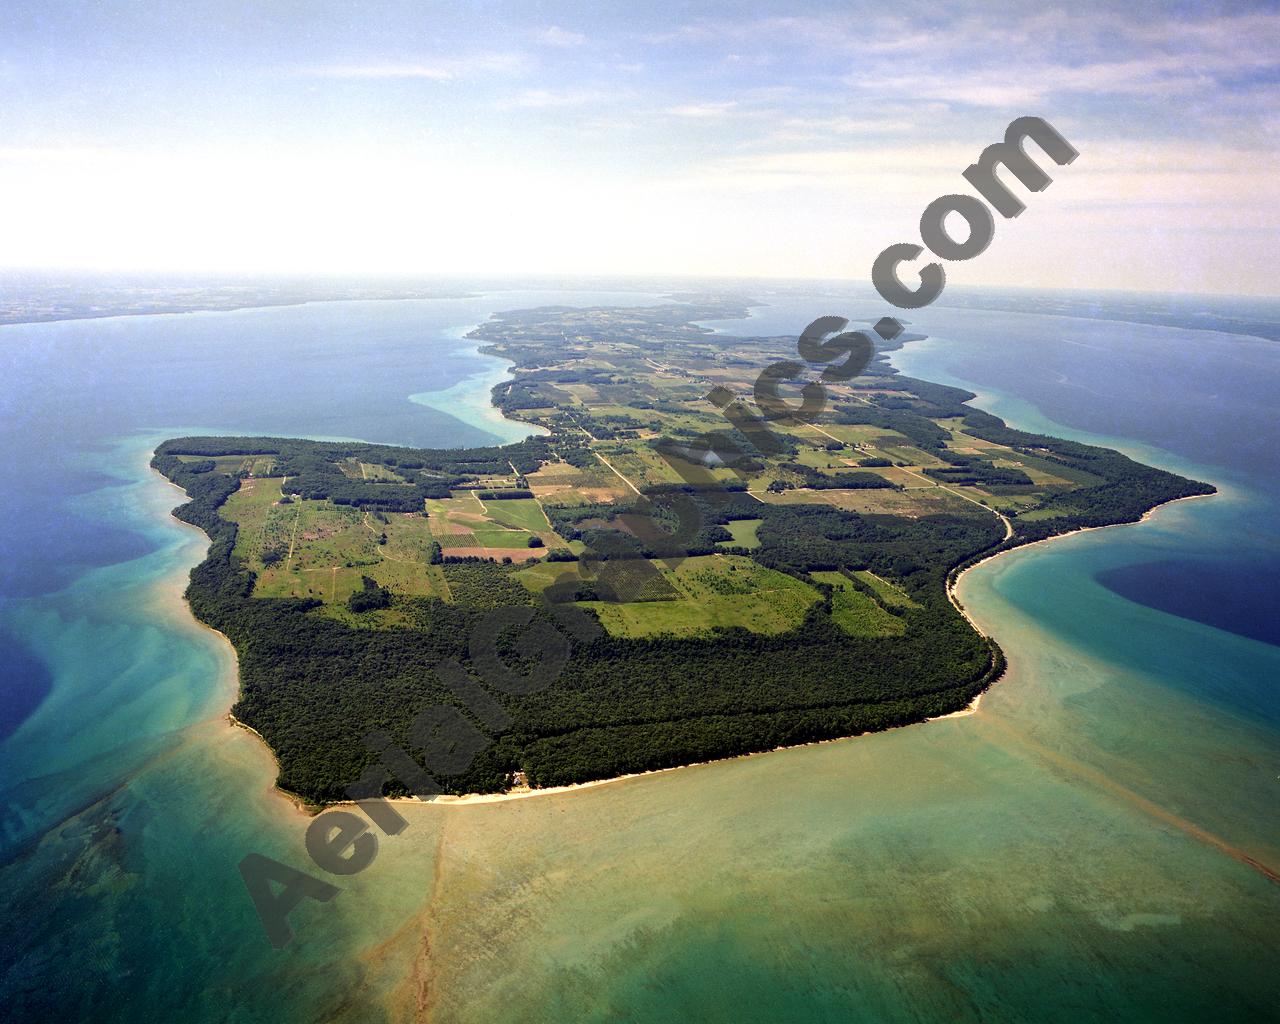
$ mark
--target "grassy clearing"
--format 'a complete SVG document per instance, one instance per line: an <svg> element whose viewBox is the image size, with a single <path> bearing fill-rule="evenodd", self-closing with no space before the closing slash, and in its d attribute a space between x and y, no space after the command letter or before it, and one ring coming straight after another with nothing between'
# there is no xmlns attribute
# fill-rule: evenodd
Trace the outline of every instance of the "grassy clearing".
<svg viewBox="0 0 1280 1024"><path fill-rule="evenodd" d="M270 455L226 455L213 458L215 472L233 475L244 473L259 477L269 476L275 464L275 457ZM178 459L183 462L206 462L206 457L197 455L178 455Z"/></svg>
<svg viewBox="0 0 1280 1024"><path fill-rule="evenodd" d="M1051 509L1037 509L1022 513L1018 516L1019 521L1038 521L1059 518L1064 514L1060 511Z"/></svg>
<svg viewBox="0 0 1280 1024"><path fill-rule="evenodd" d="M910 599L899 587L867 570L856 570L854 575L872 589L883 603L892 606L914 608L921 606Z"/></svg>
<svg viewBox="0 0 1280 1024"><path fill-rule="evenodd" d="M486 502L489 518L496 523L515 529L523 530L529 533L541 535L550 532L551 527L537 501L530 499L505 500L491 500Z"/></svg>
<svg viewBox="0 0 1280 1024"><path fill-rule="evenodd" d="M736 520L726 524L726 529L732 534L733 540L719 542L719 546L728 547L757 548L760 544L757 531L763 520L759 519L744 519Z"/></svg>
<svg viewBox="0 0 1280 1024"><path fill-rule="evenodd" d="M525 531L509 530L495 528L493 529L478 529L472 532L475 539L474 544L485 548L513 549L529 549L529 540L533 535Z"/></svg>
<svg viewBox="0 0 1280 1024"><path fill-rule="evenodd" d="M664 579L681 595L678 599L630 603L582 602L583 606L596 610L604 627L617 636L642 637L661 635L707 635L717 629L739 627L770 636L798 627L807 609L820 597L815 590L794 578L760 566L745 557L712 555L685 559L675 571L661 569Z"/></svg>
<svg viewBox="0 0 1280 1024"><path fill-rule="evenodd" d="M832 619L849 635L865 637L883 637L905 634L906 625L903 619L887 611L873 598L857 589L848 578L838 572L816 572L811 574L813 579L831 585L834 589L832 604Z"/></svg>

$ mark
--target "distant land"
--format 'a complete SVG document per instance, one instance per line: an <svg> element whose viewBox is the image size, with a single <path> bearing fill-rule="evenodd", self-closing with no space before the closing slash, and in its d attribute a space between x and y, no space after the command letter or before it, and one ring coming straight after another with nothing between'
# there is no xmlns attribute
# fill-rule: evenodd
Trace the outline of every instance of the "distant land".
<svg viewBox="0 0 1280 1024"><path fill-rule="evenodd" d="M704 397L715 385L746 396L763 367L794 356L796 339L717 336L696 322L746 317L747 302L738 296L682 295L679 302L642 308L556 306L499 313L471 333L485 352L512 361L512 378L493 388L493 400L506 416L548 431L507 446L452 450L260 437L185 437L161 443L152 464L192 498L174 513L212 537L208 557L193 571L187 595L197 618L228 636L240 656L241 692L233 715L262 735L278 757L280 787L316 805L336 801L374 758L359 738L377 728L407 748L409 723L426 706L459 702L430 669L445 657L469 666L466 639L479 616L496 607L521 606L551 621L557 604L573 604L599 621L599 635L579 644L553 685L522 697L493 693L512 722L466 769L441 781L447 793L484 793L572 784L891 728L964 709L1001 674L1004 656L967 620L950 587L962 569L1003 550L1077 530L1136 521L1162 502L1214 492L1211 486L1141 464L1110 449L1019 431L967 405L971 392L902 376L879 351L861 378L829 387L828 409L817 423L773 424L782 449L737 472L725 465L675 467L654 448L663 438L687 445L714 431L750 451L751 443ZM700 506L701 526L694 541L679 553L640 542L626 518L641 500L675 490ZM646 562L654 569L643 593L606 593L579 557L599 550ZM709 485L689 486L700 470Z"/></svg>
<svg viewBox="0 0 1280 1024"><path fill-rule="evenodd" d="M220 276L194 276L178 281L171 275L10 272L0 274L0 324L29 323L168 313L217 312L323 301L462 297L472 293L463 285L446 282L424 284L421 279L387 280L346 279L334 277L247 278L240 282Z"/></svg>

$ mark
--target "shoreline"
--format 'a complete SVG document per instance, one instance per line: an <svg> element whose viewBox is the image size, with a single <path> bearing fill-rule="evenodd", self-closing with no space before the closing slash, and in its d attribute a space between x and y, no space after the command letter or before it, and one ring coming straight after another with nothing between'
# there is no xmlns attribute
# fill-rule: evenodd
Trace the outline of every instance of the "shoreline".
<svg viewBox="0 0 1280 1024"><path fill-rule="evenodd" d="M553 787L535 788L526 786L496 793L441 794L426 800L415 797L386 797L390 803L445 807L463 807L570 793L634 779L818 745L852 741L873 733L858 734L796 744L720 758ZM1163 502L1145 511L1137 521L1076 528L1067 532L990 552L945 581L946 596L979 636L994 645L994 638L983 630L958 597L959 582L972 570L1008 554L1088 532L1145 523L1160 509L1185 500L1221 495L1220 488L1209 494L1188 495ZM230 726L250 732L263 745L279 775L279 763L273 748L257 730L236 718L231 709L240 695L239 659L228 637L195 618L185 597L184 588L179 588L176 595L186 612L186 618L219 637L231 649L231 700L221 715ZM420 400L427 396L444 395L472 384L477 378L487 382L491 377L515 380L514 361L481 351L478 343L473 354L507 365L474 374L442 391L410 396L410 400L431 408L438 408L434 403ZM1003 677L1003 670L966 706L945 714L875 732L885 732L976 715L987 692ZM331 807L355 806L355 801L344 800L320 805L311 804L298 795L281 788L272 780L269 788L303 815L313 816ZM532 429L534 425L506 415L492 399L496 380L484 390L484 402L494 415L489 422L500 420ZM170 509L167 518L208 538L204 531L175 517ZM150 467L150 454L146 467L185 498L187 493ZM466 419L464 423L484 429Z"/></svg>
<svg viewBox="0 0 1280 1024"><path fill-rule="evenodd" d="M982 557L959 572L947 585L948 596L953 598L957 608L974 627L978 628L958 598L957 592L961 579L971 570L1005 555L1086 533L1128 526L1136 526L1146 522L1159 510L1170 507L1178 503L1197 499L1219 497L1222 493L1220 488L1211 493L1186 495L1163 502L1145 511L1139 519L1129 522L1107 524L1100 526L1079 527L1069 531L995 551Z"/></svg>
<svg viewBox="0 0 1280 1024"><path fill-rule="evenodd" d="M412 295L360 297L356 296L339 297L291 298L275 302L262 301L224 306L200 306L76 313L43 317L22 316L17 319L0 318L0 327L69 323L148 316L180 316L246 312L260 310L266 311L318 304L345 302L390 302L470 299L482 297L485 293L464 291L439 295Z"/></svg>
<svg viewBox="0 0 1280 1024"><path fill-rule="evenodd" d="M467 353L494 365L482 368L447 388L437 391L418 392L408 396L409 402L450 415L467 425L496 437L500 446L515 443L528 437L549 435L549 431L537 424L508 416L493 400L493 390L501 384L515 381L514 359L481 351L484 345L477 343ZM523 431L520 437L514 436L517 431ZM482 386L482 393L476 392Z"/></svg>
<svg viewBox="0 0 1280 1024"><path fill-rule="evenodd" d="M220 721L252 733L256 740L255 748L264 754L276 772L267 783L270 796L281 798L303 816L310 817L323 808L314 809L299 796L279 787L276 783L279 773L279 761L272 747L259 732L236 718L232 710L239 697L241 687L239 657L234 645L225 634L197 618L185 596L186 575L175 578L167 577L156 581L153 587L153 598L175 621L194 628L197 633L216 638L218 648L224 652L224 667L215 684L224 692L225 701L219 699L217 710L188 727L196 728ZM210 543L208 535L201 528L177 518L173 513L178 506L174 505L165 512L167 522L193 534L199 538L206 554ZM178 496L180 505L190 498L185 491L150 466L153 451L145 451L145 470Z"/></svg>
<svg viewBox="0 0 1280 1024"><path fill-rule="evenodd" d="M952 712L884 730L784 746L711 760L679 765L559 786L536 788L524 787L496 793L441 794L426 800L415 797L384 797L390 804L426 807L465 807L573 793L621 782L816 746L855 741L864 737L976 715L980 712L982 701L1002 673L964 707ZM1159 510L1183 501L1220 496L1221 490L1208 494L1185 495L1149 508L1137 521L1079 528L988 554L959 572L947 585L947 596L978 635L987 640L995 639L981 628L957 596L960 582L970 571L1004 556L1085 533L1145 523ZM234 647L225 635L195 618L180 589L176 595L190 621L221 639L231 650L232 683L229 704L219 716L231 727L247 731L257 739L278 771L279 761L267 740L253 727L237 719L231 710L240 692L239 663ZM271 792L286 801L301 815L311 818L327 809L357 806L356 802L347 800L318 805L311 804L299 795L280 788L273 779L270 784ZM202 530L173 516L171 510L167 518L208 538ZM186 497L185 492L152 469L167 484Z"/></svg>
<svg viewBox="0 0 1280 1024"><path fill-rule="evenodd" d="M959 598L958 590L962 580L970 571L1005 556L1078 535L1125 526L1136 526L1146 522L1160 510L1184 501L1221 496L1221 488L1211 493L1187 495L1161 503L1149 509L1136 521L1078 528L1059 534L995 551L982 557L956 574L946 585L947 597L978 635L994 643L994 637L984 631ZM939 721L970 716L978 713L983 698L1001 677L997 677L964 708L926 721Z"/></svg>

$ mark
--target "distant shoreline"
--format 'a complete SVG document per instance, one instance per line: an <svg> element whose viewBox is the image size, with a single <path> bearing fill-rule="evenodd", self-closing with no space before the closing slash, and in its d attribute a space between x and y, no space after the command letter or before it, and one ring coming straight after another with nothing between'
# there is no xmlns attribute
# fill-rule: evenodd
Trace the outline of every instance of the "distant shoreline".
<svg viewBox="0 0 1280 1024"><path fill-rule="evenodd" d="M24 314L6 315L0 314L0 327L88 321L143 316L172 316L207 313L214 314L277 309L343 302L458 300L481 298L485 293L461 291L454 293L423 295L380 295L324 297L290 297L273 301L263 298L226 305L161 306L145 309L89 310L77 313L71 311L52 313L46 316Z"/></svg>

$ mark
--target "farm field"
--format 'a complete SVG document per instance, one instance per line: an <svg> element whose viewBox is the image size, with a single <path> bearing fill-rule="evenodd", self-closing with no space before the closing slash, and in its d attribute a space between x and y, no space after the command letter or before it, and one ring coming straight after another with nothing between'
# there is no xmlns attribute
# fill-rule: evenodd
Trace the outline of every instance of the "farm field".
<svg viewBox="0 0 1280 1024"><path fill-rule="evenodd" d="M890 606L908 608L919 608L919 604L912 600L898 587L869 570L853 570L853 575L875 592L883 604Z"/></svg>
<svg viewBox="0 0 1280 1024"><path fill-rule="evenodd" d="M758 519L739 519L725 524L725 528L732 534L732 540L719 542L719 546L730 547L757 548L760 544L757 530L764 520Z"/></svg>
<svg viewBox="0 0 1280 1024"><path fill-rule="evenodd" d="M455 497L425 501L427 514L366 511L324 500L283 500L280 477L245 479L223 505L223 515L239 524L235 554L257 573L253 596L316 598L328 605L343 605L367 577L400 595L453 599L439 566L430 564L435 543L446 554L523 561L544 555L547 547L566 547L551 528L538 503L531 499L481 501L474 491L460 491ZM400 618L383 613L372 620L385 625L397 623ZM545 547L530 548L532 537L542 538Z"/></svg>
<svg viewBox="0 0 1280 1024"><path fill-rule="evenodd" d="M906 632L906 624L902 618L889 612L878 603L876 599L862 592L842 572L813 572L812 579L833 586L832 619L851 636L876 637L898 636Z"/></svg>
<svg viewBox="0 0 1280 1024"><path fill-rule="evenodd" d="M666 634L680 636L707 635L718 629L740 627L765 635L780 634L799 625L808 607L819 599L817 591L792 577L760 566L743 556L698 556L683 560L675 571L661 567L662 576L679 596L675 599L622 603L583 601L580 606L594 610L609 633L625 637L648 637Z"/></svg>

